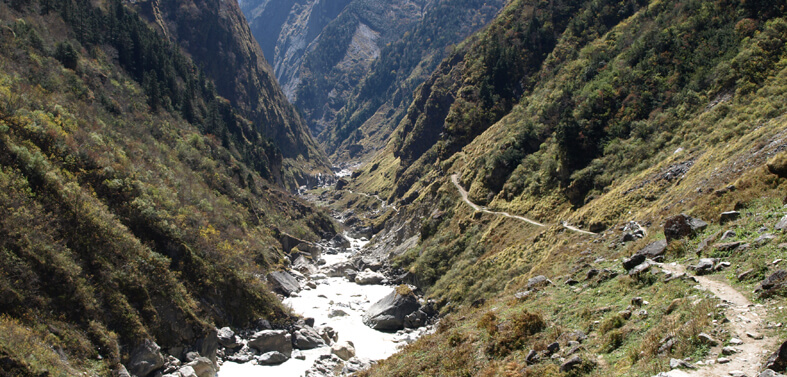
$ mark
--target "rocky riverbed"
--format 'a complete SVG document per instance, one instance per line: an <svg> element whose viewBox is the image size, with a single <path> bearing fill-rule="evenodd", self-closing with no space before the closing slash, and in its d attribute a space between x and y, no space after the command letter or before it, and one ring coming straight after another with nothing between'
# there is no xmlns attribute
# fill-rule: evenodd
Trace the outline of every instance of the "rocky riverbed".
<svg viewBox="0 0 787 377"><path fill-rule="evenodd" d="M318 245L300 245L299 249L309 249L309 259L304 255L293 255L292 270L270 274L268 278L283 296L283 303L304 319L286 329L273 329L264 321L257 328L236 334L230 329L219 329L219 357L223 361L218 374L222 377L261 375L290 376L323 376L347 374L367 368L374 362L392 355L401 346L413 341L433 328L427 325L434 314L426 304L414 294L412 286L390 284L392 280L379 270L383 266L360 258L360 251L369 242L364 238L354 238L346 234Z"/></svg>

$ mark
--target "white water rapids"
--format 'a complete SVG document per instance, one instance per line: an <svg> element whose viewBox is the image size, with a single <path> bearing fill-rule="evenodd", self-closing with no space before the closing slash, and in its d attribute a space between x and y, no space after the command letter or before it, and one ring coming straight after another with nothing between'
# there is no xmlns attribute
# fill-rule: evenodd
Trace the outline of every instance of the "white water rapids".
<svg viewBox="0 0 787 377"><path fill-rule="evenodd" d="M372 329L363 324L362 317L367 308L392 291L394 287L382 285L360 285L343 278L325 278L312 281L318 285L315 289L308 289L302 284L303 290L295 297L288 297L282 302L304 317L311 317L315 319L315 328L329 326L338 332L339 341L348 340L354 344L357 357L378 360L386 358L396 352L399 346L405 344L406 339L413 339L418 332L410 334L401 332L396 334L380 332ZM331 354L330 346L302 351L305 361L292 358L278 366L264 366L256 365L252 362L241 364L227 361L221 367L217 377L285 376L301 377L321 355ZM333 255L326 254L322 256L327 263L321 267L321 271L326 271L329 266L346 261L369 242L345 235L351 242L352 246L349 251ZM335 309L340 309L349 315L329 318L329 313Z"/></svg>

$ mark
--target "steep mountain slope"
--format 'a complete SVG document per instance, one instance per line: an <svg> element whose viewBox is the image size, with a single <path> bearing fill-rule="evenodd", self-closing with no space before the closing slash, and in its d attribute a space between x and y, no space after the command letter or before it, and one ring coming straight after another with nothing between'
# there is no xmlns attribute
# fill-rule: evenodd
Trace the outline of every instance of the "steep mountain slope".
<svg viewBox="0 0 787 377"><path fill-rule="evenodd" d="M682 240L669 242L660 257L683 264L695 264L697 255L731 262L735 271L715 273L747 294L780 266L771 262L784 257L785 233L774 225L784 214L785 174L780 173L787 147L784 98L787 25L782 4L760 2L646 1L541 2L513 0L487 28L459 46L419 89L387 147L357 173L349 188L386 197L397 209L372 225L378 230L376 256L387 259L442 305L446 317L437 334L416 343L368 374L373 375L649 375L666 370L670 359L714 360L720 350L702 343L701 331L728 340L715 297L695 292L692 281L662 278L655 268L628 276L619 261L663 237L664 220L683 211L711 222L710 227ZM775 295L749 297L767 305L774 321L784 300L784 290ZM469 200L490 210L478 212L465 203L449 177L457 173ZM740 243L727 250L718 238L729 229ZM720 212L740 209L738 221L719 221ZM382 244L387 240L408 240L416 246L405 249ZM567 223L593 231L596 236L571 231ZM552 278L546 289L538 286L537 274ZM630 300L638 295L652 306L639 308ZM503 213L530 218L547 226L540 227ZM546 350L550 343L558 341L560 352ZM635 237L632 220L643 226ZM746 251L733 248L747 242Z"/></svg>
<svg viewBox="0 0 787 377"><path fill-rule="evenodd" d="M53 375L111 375L154 341L168 354L182 357L191 350L215 359L217 325L245 326L261 317L274 322L288 321L289 315L260 277L279 265L286 254L280 240L288 235L311 240L332 236L336 232L330 219L272 184L281 156L275 144L254 133L249 121L240 116L216 91L194 63L152 29L121 1L0 1L0 208L0 360L0 374L28 376Z"/></svg>
<svg viewBox="0 0 787 377"><path fill-rule="evenodd" d="M334 160L344 162L363 159L384 144L409 104L413 90L423 82L450 49L450 45L457 43L487 23L505 3L501 0L488 1L454 0L428 1L356 1L331 3L330 7L320 1L301 2L242 2L242 8L266 54L274 63L276 74L287 95L303 113L312 131ZM280 35L275 49L264 40L271 35ZM280 22L285 12L290 12L286 22Z"/></svg>
<svg viewBox="0 0 787 377"><path fill-rule="evenodd" d="M133 2L135 8L171 42L179 44L215 84L218 94L229 100L238 112L253 123L254 129L277 144L284 158L285 186L291 189L307 182L311 175L328 172L326 156L313 140L305 123L289 103L277 85L271 68L251 33L237 2L229 0L167 1L150 0ZM272 38L269 34L263 38Z"/></svg>

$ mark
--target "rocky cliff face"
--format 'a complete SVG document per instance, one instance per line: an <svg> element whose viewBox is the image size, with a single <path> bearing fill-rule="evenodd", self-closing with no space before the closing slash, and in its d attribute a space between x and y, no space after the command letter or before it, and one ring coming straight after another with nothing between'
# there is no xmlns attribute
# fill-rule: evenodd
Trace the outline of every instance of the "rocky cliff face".
<svg viewBox="0 0 787 377"><path fill-rule="evenodd" d="M413 91L435 68L448 51L451 44L457 43L486 24L504 4L503 0L484 1L468 0L412 1L339 1L328 5L321 1L277 2L245 0L241 6L268 58L273 64L277 77L287 96L301 111L314 135L335 161L361 160L384 145L394 128L405 112ZM275 46L271 41L272 36L278 36Z"/></svg>
<svg viewBox="0 0 787 377"><path fill-rule="evenodd" d="M167 1L150 0L134 2L134 7L167 38L181 46L215 83L217 92L228 100L268 138L278 145L285 160L283 176L284 185L290 187L305 183L308 175L327 171L327 160L312 138L303 120L284 96L276 82L272 69L265 59L259 44L255 40L236 1L225 0Z"/></svg>

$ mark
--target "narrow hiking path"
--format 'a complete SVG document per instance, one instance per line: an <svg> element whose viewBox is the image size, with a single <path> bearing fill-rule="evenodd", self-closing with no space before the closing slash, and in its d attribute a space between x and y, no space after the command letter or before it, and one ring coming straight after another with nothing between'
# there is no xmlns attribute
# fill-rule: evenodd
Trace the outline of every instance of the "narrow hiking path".
<svg viewBox="0 0 787 377"><path fill-rule="evenodd" d="M457 174L452 174L450 177L452 182L457 189L463 201L473 208L474 210L496 215L500 215L526 222L533 225L541 227L545 227L546 225L525 217L516 215L512 215L506 212L493 211L478 205L469 200L467 191L460 185ZM561 226L571 231L591 235L596 235L596 233L591 232L579 229L564 222L561 222Z"/></svg>
<svg viewBox="0 0 787 377"><path fill-rule="evenodd" d="M673 370L661 375L672 377L697 377L730 376L736 371L743 372L746 376L753 377L758 375L762 366L762 362L778 345L777 340L764 334L766 309L763 305L755 305L738 291L723 280L718 280L714 277L694 276L700 287L714 294L726 304L725 315L730 321L729 328L731 338L739 339L743 344L731 345L738 351L731 355L721 355L720 352L723 344L714 348L719 354L716 359L723 357L730 361L722 364L717 362L710 365L699 366L694 370ZM686 274L685 266L676 263L658 265L663 269L674 274ZM728 339L716 339L722 343Z"/></svg>

